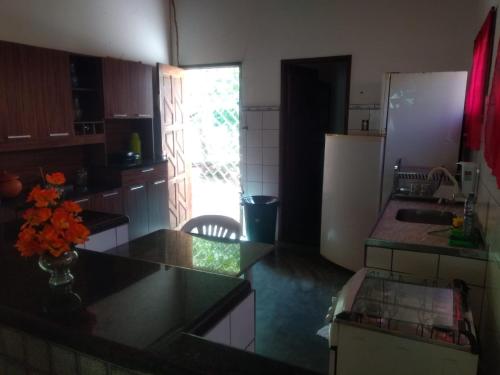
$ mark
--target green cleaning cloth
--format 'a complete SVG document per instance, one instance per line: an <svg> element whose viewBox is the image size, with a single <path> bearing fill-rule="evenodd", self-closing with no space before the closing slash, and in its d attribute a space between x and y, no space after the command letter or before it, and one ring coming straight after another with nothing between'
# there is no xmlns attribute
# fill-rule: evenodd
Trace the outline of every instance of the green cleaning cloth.
<svg viewBox="0 0 500 375"><path fill-rule="evenodd" d="M475 232L470 238L466 238L462 230L460 229L452 229L448 242L449 246L468 248L479 248L479 241Z"/></svg>

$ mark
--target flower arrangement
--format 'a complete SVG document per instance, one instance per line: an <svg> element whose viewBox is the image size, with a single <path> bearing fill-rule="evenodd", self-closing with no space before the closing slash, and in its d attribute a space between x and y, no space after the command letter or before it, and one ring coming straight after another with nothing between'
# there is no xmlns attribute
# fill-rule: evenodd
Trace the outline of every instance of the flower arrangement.
<svg viewBox="0 0 500 375"><path fill-rule="evenodd" d="M45 175L47 186L43 188L38 185L34 187L26 200L35 206L28 209L22 214L25 221L18 235L16 247L22 256L28 256L49 254L56 258L73 249L74 245L84 243L88 238L90 232L83 223L79 214L82 210L79 204L69 200L61 201L61 192L60 185L64 184L66 180L63 173L58 172Z"/></svg>

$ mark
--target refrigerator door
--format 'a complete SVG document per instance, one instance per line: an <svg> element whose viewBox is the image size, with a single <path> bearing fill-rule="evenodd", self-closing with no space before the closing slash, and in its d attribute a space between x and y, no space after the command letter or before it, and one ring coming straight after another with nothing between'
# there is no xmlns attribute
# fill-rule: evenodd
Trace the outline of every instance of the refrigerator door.
<svg viewBox="0 0 500 375"><path fill-rule="evenodd" d="M320 253L327 259L343 267L356 271L363 267L364 251L364 241L369 235L378 217L381 176L383 137L377 136L352 136L327 134L325 140L325 151Z"/></svg>
<svg viewBox="0 0 500 375"><path fill-rule="evenodd" d="M382 110L387 113L385 122L386 130L386 141L384 166L383 189L381 203L383 206L391 194L393 179L393 167L397 158L402 158L402 166L422 166L426 167L445 166L453 173L456 169L455 165L459 158L459 153L467 75L465 71L457 72L407 73L394 73L385 76L385 80L389 79L390 87L386 97L381 98L385 106Z"/></svg>

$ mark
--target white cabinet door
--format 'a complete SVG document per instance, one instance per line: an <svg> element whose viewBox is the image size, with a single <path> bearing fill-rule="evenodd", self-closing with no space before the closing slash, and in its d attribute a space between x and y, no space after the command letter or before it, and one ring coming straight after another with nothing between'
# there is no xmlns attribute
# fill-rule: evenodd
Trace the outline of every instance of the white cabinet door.
<svg viewBox="0 0 500 375"><path fill-rule="evenodd" d="M383 248L373 247L367 247L366 252L366 267L373 268L377 268L387 270L391 270L391 264L392 250Z"/></svg>
<svg viewBox="0 0 500 375"><path fill-rule="evenodd" d="M393 257L393 271L405 273L425 278L436 278L438 269L438 255L436 254L406 251L398 250L394 250Z"/></svg>
<svg viewBox="0 0 500 375"><path fill-rule="evenodd" d="M205 337L207 339L214 342L227 345L230 345L230 316L228 315L223 319L206 334Z"/></svg>
<svg viewBox="0 0 500 375"><path fill-rule="evenodd" d="M85 248L94 251L103 252L112 248L116 247L116 232L115 228L91 235L88 240L85 244Z"/></svg>
<svg viewBox="0 0 500 375"><path fill-rule="evenodd" d="M249 296L236 307L230 314L231 320L231 346L241 349L246 349L254 339L255 335L255 294L253 291Z"/></svg>
<svg viewBox="0 0 500 375"><path fill-rule="evenodd" d="M458 279L462 279L468 284L484 287L485 279L485 275L487 262L479 260L448 256L441 256L439 268L439 278L447 280Z"/></svg>

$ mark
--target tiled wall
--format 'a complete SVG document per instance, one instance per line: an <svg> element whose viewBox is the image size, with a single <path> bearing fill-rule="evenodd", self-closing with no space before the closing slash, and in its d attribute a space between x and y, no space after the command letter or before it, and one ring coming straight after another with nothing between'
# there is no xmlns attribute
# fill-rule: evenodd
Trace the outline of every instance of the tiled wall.
<svg viewBox="0 0 500 375"><path fill-rule="evenodd" d="M0 326L0 374L3 375L147 375L147 373L131 371L101 360L70 349L24 333L18 330L3 326Z"/></svg>
<svg viewBox="0 0 500 375"><path fill-rule="evenodd" d="M370 104L360 105L352 104L349 106L348 129L350 131L361 130L362 120L369 120L369 130L380 130L380 106L377 104Z"/></svg>
<svg viewBox="0 0 500 375"><path fill-rule="evenodd" d="M240 137L240 162L242 185L243 190L246 195L265 195L278 196L279 168L279 109L275 107L260 107L258 108L249 108L242 111L240 119L241 128Z"/></svg>
<svg viewBox="0 0 500 375"><path fill-rule="evenodd" d="M497 188L495 180L491 174L482 157L482 150L477 156L477 160L480 166L481 172L480 183L478 193L477 214L485 236L486 243L489 248L489 258L486 281L486 290L483 308L482 324L481 329L481 346L482 356L481 367L484 374L500 374L500 259L500 189Z"/></svg>

